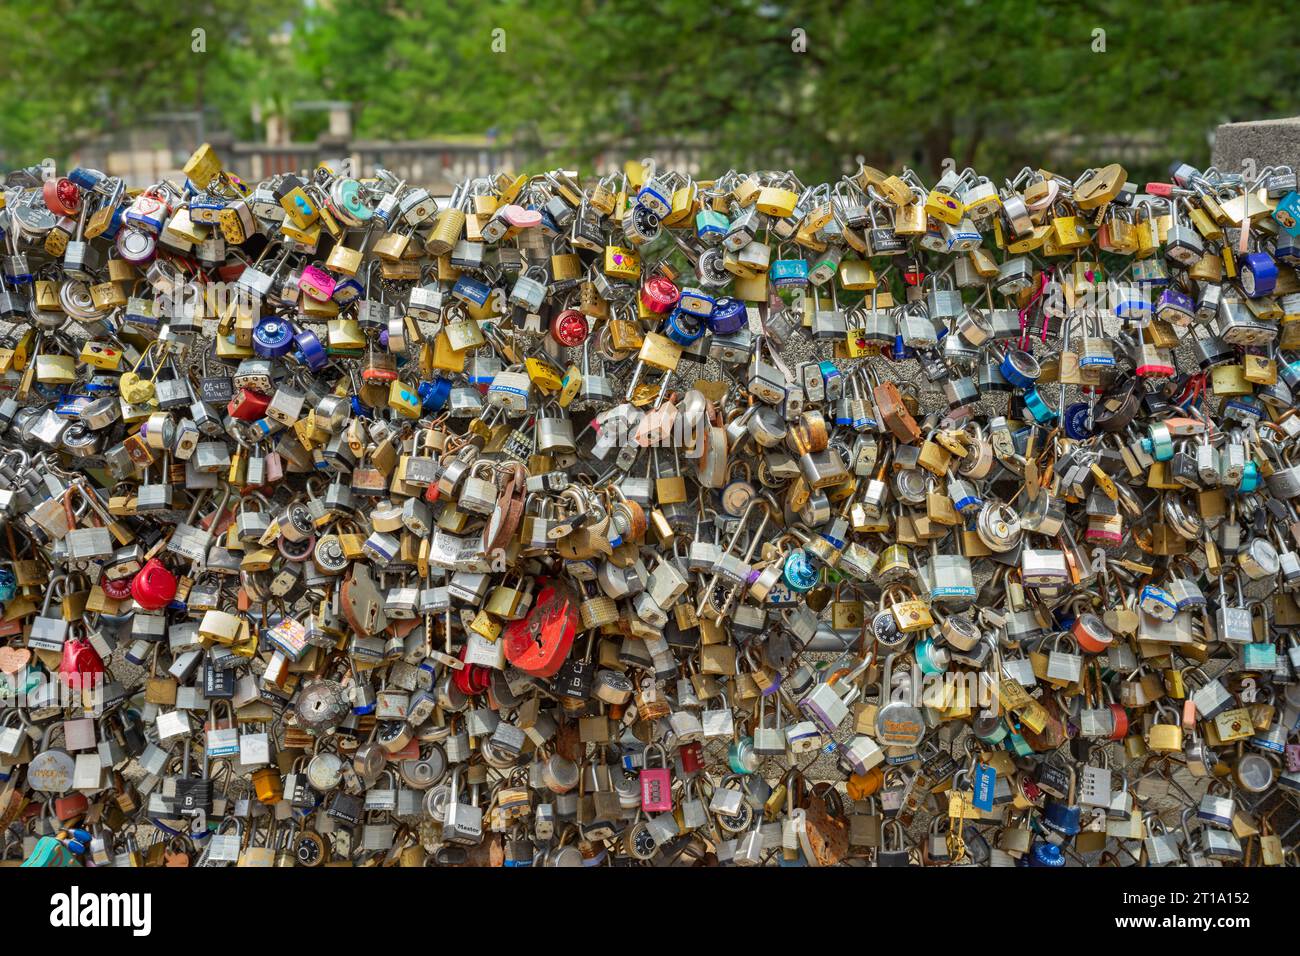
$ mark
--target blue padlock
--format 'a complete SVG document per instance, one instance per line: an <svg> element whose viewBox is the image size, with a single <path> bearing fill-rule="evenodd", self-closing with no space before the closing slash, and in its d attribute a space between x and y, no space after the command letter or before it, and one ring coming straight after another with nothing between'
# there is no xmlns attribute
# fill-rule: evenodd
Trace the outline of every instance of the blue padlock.
<svg viewBox="0 0 1300 956"><path fill-rule="evenodd" d="M729 335L735 333L747 323L747 316L744 303L738 299L727 296L717 298L712 310L704 320L711 331L717 335Z"/></svg>
<svg viewBox="0 0 1300 956"><path fill-rule="evenodd" d="M477 306L482 306L492 294L493 287L487 283L462 274L457 280L452 289L452 295L463 302Z"/></svg>
<svg viewBox="0 0 1300 956"><path fill-rule="evenodd" d="M326 349L315 332L309 329L303 329L294 334L293 341L295 348L293 357L300 363L313 370L322 369L328 363L329 357Z"/></svg>
<svg viewBox="0 0 1300 956"><path fill-rule="evenodd" d="M1036 843L1032 850L1024 859L1029 861L1026 865L1033 867L1059 868L1065 866L1066 861L1060 848L1048 843Z"/></svg>
<svg viewBox="0 0 1300 956"><path fill-rule="evenodd" d="M435 412L440 410L446 405L452 388L451 380L440 377L432 381L423 381L419 383L417 389L421 397L424 410L428 412Z"/></svg>
<svg viewBox="0 0 1300 956"><path fill-rule="evenodd" d="M1068 406L1063 417L1064 428L1068 437L1075 440L1086 440L1094 434L1091 424L1091 410L1089 404L1082 402L1075 402Z"/></svg>
<svg viewBox="0 0 1300 956"><path fill-rule="evenodd" d="M686 347L698 340L703 335L704 329L702 323L695 317L676 307L668 316L663 323L662 334L677 344Z"/></svg>
<svg viewBox="0 0 1300 956"><path fill-rule="evenodd" d="M254 328L252 335L252 346L255 354L262 358L272 359L287 355L294 347L294 328L288 319L273 315L263 317Z"/></svg>
<svg viewBox="0 0 1300 956"><path fill-rule="evenodd" d="M802 592L809 591L817 585L820 579L820 572L812 567L805 552L801 549L795 549L786 558L783 569L783 578L792 589Z"/></svg>
<svg viewBox="0 0 1300 956"><path fill-rule="evenodd" d="M999 366L1000 371L1009 384L1018 388L1030 388L1039 377L1041 373L1041 368L1037 360L1027 352L1019 349L1009 349L1003 356Z"/></svg>
<svg viewBox="0 0 1300 956"><path fill-rule="evenodd" d="M1240 259L1239 280L1243 291L1249 298L1257 298L1271 294L1276 286L1278 275L1277 264L1271 256L1263 252L1248 252Z"/></svg>
<svg viewBox="0 0 1300 956"><path fill-rule="evenodd" d="M364 293L364 288L360 282L354 278L347 278L337 282L331 298L342 307L350 304L359 298Z"/></svg>
<svg viewBox="0 0 1300 956"><path fill-rule="evenodd" d="M79 187L85 190L92 190L104 180L106 175L101 172L84 167L76 166L67 173L67 178Z"/></svg>

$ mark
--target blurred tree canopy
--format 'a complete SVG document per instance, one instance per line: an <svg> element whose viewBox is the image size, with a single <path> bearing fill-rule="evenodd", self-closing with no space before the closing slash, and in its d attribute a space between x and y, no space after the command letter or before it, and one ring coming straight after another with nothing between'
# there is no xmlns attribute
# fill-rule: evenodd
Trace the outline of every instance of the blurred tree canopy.
<svg viewBox="0 0 1300 956"><path fill-rule="evenodd" d="M285 115L296 139L310 139L322 128L320 116L292 114L294 100L350 100L360 137L402 139L487 134L547 143L558 162L585 164L600 155L634 156L684 141L705 145L713 165L794 166L805 179L835 175L859 156L882 166L909 163L933 172L947 159L1007 173L1054 155L1076 169L1107 158L1107 144L1139 144L1153 172L1175 158L1206 163L1209 132L1220 122L1294 114L1298 109L1300 22L1281 5L1210 0L1046 0L955 0L944 5L855 0L788 3L772 0L613 0L475 2L471 0L265 0L257 5L222 1L11 0L0 9L0 34L9 40L0 81L0 159L10 166L67 150L89 135L162 111L206 109L210 121L245 139L261 136L253 116ZM195 29L207 31L204 52L192 49Z"/></svg>
<svg viewBox="0 0 1300 956"><path fill-rule="evenodd" d="M190 111L217 104L247 119L248 103L281 74L283 57L273 41L279 27L301 13L298 0L261 0L256 5L233 0L130 0L8 0L0 6L0 52L0 155L8 166L59 156L98 131L129 128L158 113Z"/></svg>

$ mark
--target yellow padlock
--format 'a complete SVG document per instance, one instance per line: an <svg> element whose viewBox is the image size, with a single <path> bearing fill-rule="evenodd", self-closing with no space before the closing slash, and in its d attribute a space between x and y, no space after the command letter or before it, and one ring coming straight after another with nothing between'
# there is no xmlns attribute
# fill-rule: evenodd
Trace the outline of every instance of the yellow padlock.
<svg viewBox="0 0 1300 956"><path fill-rule="evenodd" d="M355 319L333 319L328 322L327 331L327 347L330 355L357 356L364 352L366 345L366 339Z"/></svg>
<svg viewBox="0 0 1300 956"><path fill-rule="evenodd" d="M949 193L935 189L930 191L925 201L924 208L927 215L950 225L958 225L961 221L964 211L964 206L961 200Z"/></svg>
<svg viewBox="0 0 1300 956"><path fill-rule="evenodd" d="M549 395L560 391L563 387L563 380L552 365L534 357L528 357L525 361L525 369L533 385L540 391Z"/></svg>
<svg viewBox="0 0 1300 956"><path fill-rule="evenodd" d="M405 418L418 419L422 411L422 400L414 388L399 379L390 382L388 397L388 406Z"/></svg>
<svg viewBox="0 0 1300 956"><path fill-rule="evenodd" d="M468 350L457 350L452 347L445 328L434 337L429 363L433 369L454 372L460 372L464 370Z"/></svg>
<svg viewBox="0 0 1300 956"><path fill-rule="evenodd" d="M36 356L36 380L44 384L59 385L70 384L76 380L76 362L71 355L41 353Z"/></svg>
<svg viewBox="0 0 1300 956"><path fill-rule="evenodd" d="M115 371L120 367L123 357L123 351L114 344L95 341L87 341L83 346L79 357L81 362L98 369L109 371Z"/></svg>
<svg viewBox="0 0 1300 956"><path fill-rule="evenodd" d="M222 173L222 164L211 144L205 143L196 149L183 167L183 173L199 190L206 190L211 184Z"/></svg>
<svg viewBox="0 0 1300 956"><path fill-rule="evenodd" d="M634 251L625 247L611 246L605 246L604 261L604 273L609 276L630 281L638 279L641 273L640 259Z"/></svg>
<svg viewBox="0 0 1300 956"><path fill-rule="evenodd" d="M758 211L766 215L778 218L786 218L792 215L798 201L798 196L793 191L775 186L764 186L758 192L756 203Z"/></svg>
<svg viewBox="0 0 1300 956"><path fill-rule="evenodd" d="M561 408L567 408L577 396L580 391L583 379L580 369L575 365L570 365L561 381L561 390L558 399L558 403Z"/></svg>
<svg viewBox="0 0 1300 956"><path fill-rule="evenodd" d="M132 369L120 377L118 384L121 396L128 404L137 405L149 402L155 397L155 381L160 373L163 365L161 361L156 362L151 376L146 379L140 374L139 370L158 344L156 340L150 343Z"/></svg>
<svg viewBox="0 0 1300 956"><path fill-rule="evenodd" d="M1157 704L1157 716L1147 735L1147 745L1153 751L1170 753L1182 751L1183 742L1183 731L1177 713L1172 707L1164 706ZM1173 719L1171 723L1160 723L1160 717L1166 715Z"/></svg>
<svg viewBox="0 0 1300 956"><path fill-rule="evenodd" d="M316 201L309 196L302 187L295 187L279 199L279 203L284 210L292 225L301 230L306 230L320 219Z"/></svg>

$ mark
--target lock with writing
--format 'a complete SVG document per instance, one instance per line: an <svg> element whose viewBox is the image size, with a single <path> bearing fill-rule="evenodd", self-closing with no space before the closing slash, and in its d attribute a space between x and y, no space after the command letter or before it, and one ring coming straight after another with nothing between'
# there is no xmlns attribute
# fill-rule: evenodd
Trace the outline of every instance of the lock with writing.
<svg viewBox="0 0 1300 956"><path fill-rule="evenodd" d="M912 750L919 744L927 730L920 706L921 698L921 678L919 666L913 666L910 670L908 690L896 691L893 686L893 670L895 653L886 657L880 685L880 698L882 702L877 711L875 725L875 740L883 746Z"/></svg>
<svg viewBox="0 0 1300 956"><path fill-rule="evenodd" d="M1250 644L1254 639L1250 608L1246 605L1239 575L1235 572L1224 571L1219 576L1219 605L1215 618L1215 626L1219 640L1230 643ZM1236 586L1236 596L1235 600L1229 598L1225 584L1225 579L1230 572Z"/></svg>

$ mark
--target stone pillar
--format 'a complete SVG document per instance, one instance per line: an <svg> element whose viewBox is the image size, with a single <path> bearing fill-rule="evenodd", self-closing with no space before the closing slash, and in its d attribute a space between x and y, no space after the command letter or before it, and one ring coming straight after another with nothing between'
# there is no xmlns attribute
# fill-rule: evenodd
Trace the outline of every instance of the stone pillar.
<svg viewBox="0 0 1300 956"><path fill-rule="evenodd" d="M352 137L352 120L351 105L348 101L332 104L328 112L329 122L329 136L336 139L346 141Z"/></svg>
<svg viewBox="0 0 1300 956"><path fill-rule="evenodd" d="M281 145L290 141L287 118L277 114L273 114L266 117L265 130L265 138L267 145Z"/></svg>
<svg viewBox="0 0 1300 956"><path fill-rule="evenodd" d="M1256 170L1272 165L1286 165L1300 169L1300 116L1294 117L1226 124L1217 127L1212 154L1212 163L1223 172L1242 172L1245 161L1252 160Z"/></svg>

